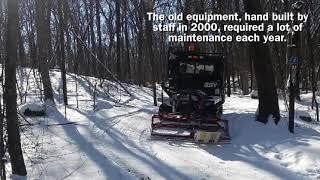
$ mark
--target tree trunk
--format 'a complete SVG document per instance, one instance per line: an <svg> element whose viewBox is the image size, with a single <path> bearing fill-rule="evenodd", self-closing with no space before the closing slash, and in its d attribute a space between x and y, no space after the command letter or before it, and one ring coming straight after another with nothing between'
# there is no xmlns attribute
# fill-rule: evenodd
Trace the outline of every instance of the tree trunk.
<svg viewBox="0 0 320 180"><path fill-rule="evenodd" d="M9 0L8 3L8 23L6 47L6 51L5 76L5 88L4 97L6 112L7 123L8 137L8 149L10 156L12 169L12 173L22 176L25 176L27 173L22 152L20 138L19 128L17 112L17 103L16 80L16 67L17 51L18 25L18 0Z"/></svg>
<svg viewBox="0 0 320 180"><path fill-rule="evenodd" d="M60 59L60 65L62 81L63 95L64 105L68 105L67 88L66 74L65 61L65 40L64 36L65 28L65 22L64 15L62 15L66 12L63 12L63 1L65 0L59 0L59 4L58 11L60 22L59 21L60 27L59 26L60 33L60 54L61 54Z"/></svg>
<svg viewBox="0 0 320 180"><path fill-rule="evenodd" d="M97 29L98 43L98 48L97 53L98 59L103 60L102 37L101 28L100 11L100 1L98 0L95 1L96 17L96 25ZM98 66L99 77L102 78L103 78L104 73L104 69L100 66Z"/></svg>
<svg viewBox="0 0 320 180"><path fill-rule="evenodd" d="M45 17L44 25L45 23L44 27L46 32L45 37L46 35L46 46L48 55L47 58L48 63L48 67L49 69L50 65L55 64L52 62L54 59L50 57L53 57L53 51L52 47L51 32L50 24L51 20L51 16L52 0L47 0L43 2L45 3L44 4L43 8L45 9L44 19Z"/></svg>
<svg viewBox="0 0 320 180"><path fill-rule="evenodd" d="M24 44L22 36L22 32L19 27L18 34L18 44L19 42L18 46L19 52L18 50L19 54L19 62L18 64L23 67L26 65L26 56L25 51Z"/></svg>
<svg viewBox="0 0 320 180"><path fill-rule="evenodd" d="M94 28L94 16L96 15L94 11L94 4L93 0L90 0L89 3L90 19L90 36L92 52L96 55L97 55L96 42L96 40ZM90 57L92 60L92 71L91 69L92 75L96 77L98 75L97 66L97 62L91 57ZM88 44L89 46L89 43Z"/></svg>
<svg viewBox="0 0 320 180"><path fill-rule="evenodd" d="M145 71L143 71L143 62L144 58L143 51L143 38L144 34L143 27L143 1L140 1L139 8L140 9L138 13L138 25L137 29L138 29L137 35L138 51L137 49L138 59L138 81L139 85L142 85L144 82L144 77Z"/></svg>
<svg viewBox="0 0 320 180"><path fill-rule="evenodd" d="M149 21L146 16L147 13L145 12L151 12L153 8L153 1L150 1L144 0L145 17L146 29L146 36L147 44L146 42L148 49L147 48L148 56L148 57L150 61L151 67L152 85L154 101L154 105L157 106L156 91L156 75L154 69L155 68L154 63L155 65L154 59L153 44L152 21Z"/></svg>
<svg viewBox="0 0 320 180"><path fill-rule="evenodd" d="M121 0L116 0L116 40L117 38L116 45L116 71L119 79L122 80L122 78L121 73L122 75L121 66L121 18L121 14L120 10L121 10L120 6L121 4Z"/></svg>
<svg viewBox="0 0 320 180"><path fill-rule="evenodd" d="M125 32L124 30L125 36L126 52L126 63L125 63L127 67L127 77L130 81L131 79L131 72L130 51L129 33L128 25L127 12L128 4L126 0L124 3L124 9L126 21L125 19L125 30L124 28Z"/></svg>
<svg viewBox="0 0 320 180"><path fill-rule="evenodd" d="M38 53L38 59L40 63L40 67L39 67L42 79L44 90L45 101L48 100L54 102L53 94L49 73L48 63L49 53L49 48L48 50L49 45L46 43L50 42L50 36L48 36L49 32L47 32L47 25L46 20L45 1L40 0L36 0L35 2L36 8L36 16L37 36L37 43L39 55Z"/></svg>
<svg viewBox="0 0 320 180"><path fill-rule="evenodd" d="M1 160L3 158L5 154L4 135L4 130L5 126L4 121L4 108L2 108L1 99L0 101L0 156ZM0 163L1 176L0 174L2 180L6 180L6 174L5 163L6 162L2 161ZM3 59L2 51L3 53L2 48L4 47L0 46L0 62L1 64L5 64L3 61L4 57ZM3 15L4 14L0 13L0 27L4 25L4 20ZM3 79L4 71L3 73L3 68L1 68L1 84L3 90L4 88ZM3 42L1 37L3 37L3 32L1 28L0 29L0 44L4 43ZM3 4L1 2L0 4L0 12L3 12L4 8ZM2 97L4 96L0 96L0 100Z"/></svg>
<svg viewBox="0 0 320 180"><path fill-rule="evenodd" d="M269 51L269 47L261 42L251 44L252 48L252 52L254 56L254 67L257 80L258 93L259 99L259 104L258 108L257 121L264 123L268 123L268 117L271 115L274 119L276 124L279 122L280 118L277 90L276 89L275 82L274 73L271 60ZM262 8L259 1L255 0L247 0L247 10L249 14L262 14L263 12Z"/></svg>

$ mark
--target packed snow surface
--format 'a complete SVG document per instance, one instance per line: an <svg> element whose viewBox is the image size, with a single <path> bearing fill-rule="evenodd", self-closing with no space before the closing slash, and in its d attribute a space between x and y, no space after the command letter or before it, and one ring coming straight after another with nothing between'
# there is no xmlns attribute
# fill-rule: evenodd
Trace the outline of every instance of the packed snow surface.
<svg viewBox="0 0 320 180"><path fill-rule="evenodd" d="M298 115L303 112L310 114L314 119L314 111L309 108L309 95L302 96L303 103L297 104L297 112L295 134L290 134L287 129L287 114L283 105L283 100L279 101L283 117L277 127L271 119L267 125L262 124L255 121L255 112L259 102L247 96L235 95L226 99L223 118L229 120L232 143L223 145L214 145L200 144L187 141L150 139L150 126L152 114L157 112L157 107L153 106L152 93L150 89L131 85L126 85L131 93L131 97L125 94L118 85L105 81L101 88L97 79L69 74L67 78L68 82L69 103L65 113L60 86L60 73L53 71L51 75L55 96L56 106L46 106L48 116L39 118L28 118L35 126L23 126L21 133L24 151L24 156L28 169L28 179L151 179L244 179L286 179L290 180L301 179L320 179L320 126L316 123L306 123L300 120ZM30 77L29 94L36 94L36 78ZM30 95L27 99L27 103L39 101L39 97ZM76 85L78 81L78 109L76 99ZM97 98L94 108L93 94L96 94ZM96 84L97 92L93 93ZM6 167L10 171L10 163ZM9 172L8 176L14 179Z"/></svg>

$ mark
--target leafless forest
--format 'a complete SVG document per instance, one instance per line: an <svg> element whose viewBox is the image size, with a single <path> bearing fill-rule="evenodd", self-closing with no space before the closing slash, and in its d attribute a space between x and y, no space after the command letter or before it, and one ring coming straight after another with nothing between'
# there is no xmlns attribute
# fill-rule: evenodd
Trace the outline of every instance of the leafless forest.
<svg viewBox="0 0 320 180"><path fill-rule="evenodd" d="M0 126L0 135L1 139L0 156L2 160L6 151L10 154L13 174L26 175L26 170L21 149L17 108L17 103L23 96L19 90L20 84L16 79L16 69L26 67L39 70L42 84L40 96L45 100L54 101L52 85L50 81L49 70L54 69L60 69L63 81L64 104L68 104L66 73L72 73L100 78L103 85L105 79L119 82L151 87L155 90L156 83L167 80L167 53L170 46L186 46L186 44L178 44L168 43L167 39L168 35L176 32L152 32L152 22L147 20L147 12L153 12L166 14L179 13L232 13L236 12L241 15L247 12L251 14L269 12L301 12L309 15L308 21L304 25L303 33L287 34L289 40L285 43L200 43L201 51L208 52L222 52L226 58L225 74L226 78L225 89L228 96L233 93L240 93L247 95L255 90L259 90L259 115L258 119L262 122L266 122L269 115L273 115L276 122L280 117L278 103L278 98L284 98L288 109L293 108L289 105L299 98L300 92L313 92L313 105L318 110L318 103L315 97L318 91L320 68L320 1L314 0L295 1L291 0L263 0L259 1L255 0L0 0L0 53L2 93ZM299 62L293 70L288 61L292 55L299 57ZM4 160L0 167L4 169ZM6 171L2 171L3 179Z"/></svg>

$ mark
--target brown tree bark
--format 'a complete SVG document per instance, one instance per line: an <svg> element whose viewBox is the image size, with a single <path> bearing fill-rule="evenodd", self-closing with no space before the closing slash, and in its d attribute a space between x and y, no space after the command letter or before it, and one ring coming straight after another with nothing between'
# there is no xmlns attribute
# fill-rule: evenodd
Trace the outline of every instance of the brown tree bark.
<svg viewBox="0 0 320 180"><path fill-rule="evenodd" d="M64 13L64 7L63 9L64 2L62 2L66 0L59 0L58 11L60 23L59 31L60 30L59 34L60 36L60 55L61 53L60 61L60 65L62 81L63 95L64 105L68 105L67 88L66 72L65 61L66 58L65 53L65 38L64 38L66 26L65 24Z"/></svg>
<svg viewBox="0 0 320 180"><path fill-rule="evenodd" d="M98 46L97 53L98 59L103 60L103 54L102 39L101 24L100 13L101 5L99 0L95 0L96 19L97 34L98 40ZM102 67L98 65L99 75L100 78L103 78L104 72L103 68Z"/></svg>
<svg viewBox="0 0 320 180"><path fill-rule="evenodd" d="M137 5L137 8L139 8L138 15L137 13L138 18L137 29L138 29L137 36L137 40L138 48L137 46L138 62L138 81L139 85L142 85L144 83L145 71L143 71L143 66L144 66L143 62L145 58L144 54L143 53L143 38L144 34L143 25L143 17L144 19L143 10L143 1L139 1L141 2Z"/></svg>
<svg viewBox="0 0 320 180"><path fill-rule="evenodd" d="M129 1L125 0L123 6L124 6L125 20L124 29L125 37L126 53L126 61L125 65L127 70L127 76L126 78L130 80L131 80L131 69L130 52L130 46L129 35L128 20L128 16L127 18L128 12L127 14L128 10L128 2Z"/></svg>
<svg viewBox="0 0 320 180"><path fill-rule="evenodd" d="M279 108L277 91L275 83L274 71L273 68L268 45L264 44L261 42L251 43L251 52L253 53L254 61L254 67L257 80L258 93L259 99L259 104L258 108L257 121L264 123L267 123L270 115L274 117L275 123L278 123L280 119L280 115ZM262 5L261 7L260 1L254 0L247 0L247 12L250 14L262 14L263 12Z"/></svg>
<svg viewBox="0 0 320 180"><path fill-rule="evenodd" d="M8 149L10 156L11 163L12 169L12 173L17 175L24 176L27 174L22 151L21 146L19 128L17 110L17 102L16 79L16 66L17 52L18 26L19 22L18 17L18 0L10 0L8 3L7 41L6 42L6 52L5 75L5 84L4 99L5 103L7 124L8 136Z"/></svg>
<svg viewBox="0 0 320 180"><path fill-rule="evenodd" d="M48 63L49 53L49 46L47 43L52 41L49 40L50 36L48 36L49 32L47 32L48 27L46 26L48 25L46 21L46 12L45 1L41 0L37 0L35 1L36 9L36 18L37 34L37 38L38 56L38 60L40 63L39 68L42 79L44 91L45 100L50 100L54 102L53 94L49 73Z"/></svg>
<svg viewBox="0 0 320 180"><path fill-rule="evenodd" d="M156 80L155 65L154 59L153 44L153 33L152 28L153 22L148 20L147 17L147 12L151 12L153 8L154 4L153 0L147 1L149 0L144 0L145 18L145 28L146 26L145 32L146 30L147 52L148 56L147 57L149 58L151 67L152 85L154 102L154 105L157 106L156 89Z"/></svg>
<svg viewBox="0 0 320 180"><path fill-rule="evenodd" d="M53 1L51 0L45 0L44 3L45 14L44 15L45 20L44 22L45 26L44 27L46 31L46 46L48 54L48 67L53 67L54 58L50 58L53 57L53 50L52 46L51 31L50 25L51 19L51 13L52 5Z"/></svg>
<svg viewBox="0 0 320 180"><path fill-rule="evenodd" d="M90 41L92 52L94 52L96 56L97 55L96 40L95 32L94 27L94 16L97 14L94 11L94 4L95 4L93 0L90 0L89 3L89 13L90 19L89 17L90 31ZM98 65L97 62L95 62L93 58L90 57L92 61L91 70L93 76L97 76L98 75L97 66ZM89 46L89 43L88 44Z"/></svg>
<svg viewBox="0 0 320 180"><path fill-rule="evenodd" d="M118 77L121 81L122 78L121 63L121 10L120 6L121 4L121 0L116 0L116 40L117 38L116 45L116 70Z"/></svg>
<svg viewBox="0 0 320 180"><path fill-rule="evenodd" d="M5 152L4 135L4 126L5 128L4 121L4 111L2 107L1 100L0 103L0 158L4 157ZM4 20L3 15L4 8L3 3L0 3L0 44L3 44L3 29L1 28L4 24ZM1 160L0 165L1 175L1 179L6 180L6 175L5 162ZM3 48L4 47L0 46L0 63L4 64L3 59ZM3 69L2 67L1 74L1 84L3 88ZM1 96L0 98L2 98Z"/></svg>

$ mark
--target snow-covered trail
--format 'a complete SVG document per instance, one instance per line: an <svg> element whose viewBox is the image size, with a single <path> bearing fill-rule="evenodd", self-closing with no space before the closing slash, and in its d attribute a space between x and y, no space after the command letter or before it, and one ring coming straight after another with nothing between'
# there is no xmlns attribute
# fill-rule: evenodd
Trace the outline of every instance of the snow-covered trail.
<svg viewBox="0 0 320 180"><path fill-rule="evenodd" d="M67 109L67 120L64 116L64 107L59 102L57 93L57 107L50 107L48 117L44 118L32 119L33 123L41 124L24 130L22 134L29 174L27 179L164 179L298 179L320 179L320 158L318 154L320 150L320 125L298 122L296 129L296 133L292 135L287 130L286 118L283 118L277 127L271 120L267 126L254 121L255 112L258 102L245 96L234 96L227 98L224 108L224 118L230 120L230 130L233 143L225 145L208 145L182 141L155 140L150 138L150 125L151 115L157 111L157 107L152 106L152 92L147 88L132 86L128 87L135 97L121 96L121 103L117 103L112 99L107 97L100 87L98 94L96 112L92 112L92 104L90 92L94 79L88 80L79 77L79 90L81 95L78 108L76 108L75 97L71 96L69 105ZM74 95L74 88L75 76L68 76L70 93ZM58 73L52 73L52 82L59 88ZM45 126L49 124L65 123L71 121L77 124ZM308 109L303 104L297 107L302 111ZM109 93L116 93L119 91L111 89Z"/></svg>

